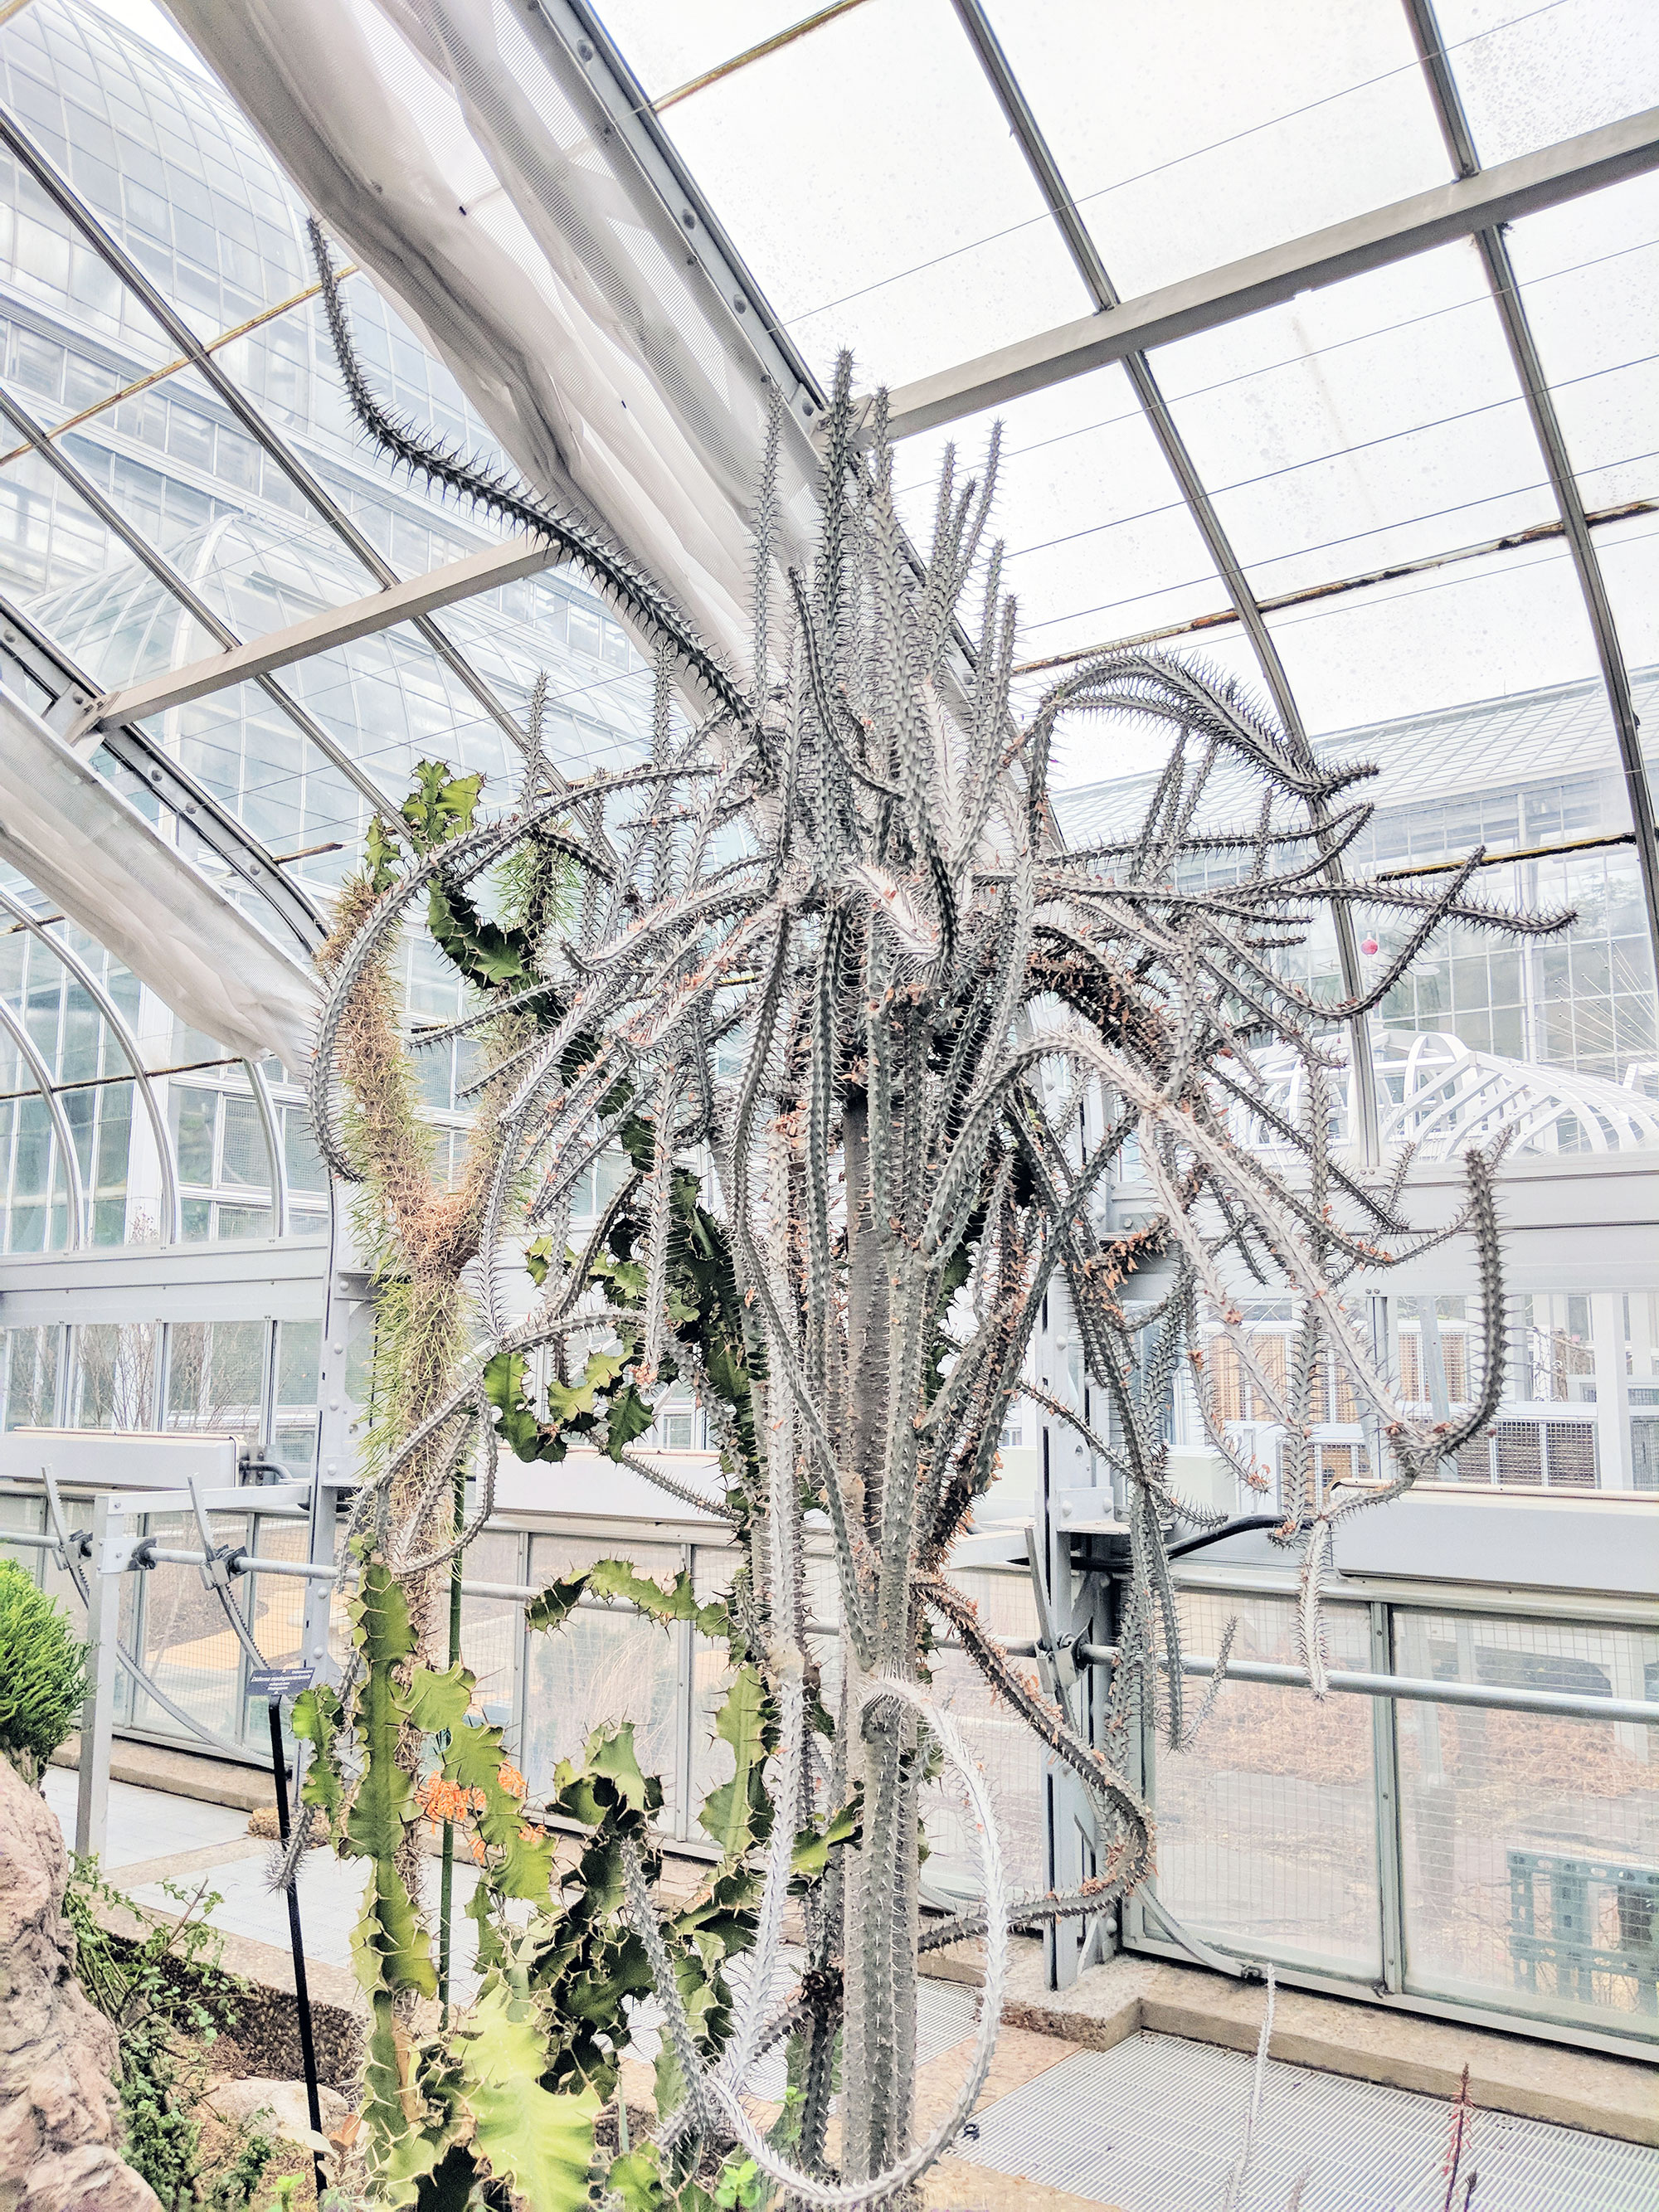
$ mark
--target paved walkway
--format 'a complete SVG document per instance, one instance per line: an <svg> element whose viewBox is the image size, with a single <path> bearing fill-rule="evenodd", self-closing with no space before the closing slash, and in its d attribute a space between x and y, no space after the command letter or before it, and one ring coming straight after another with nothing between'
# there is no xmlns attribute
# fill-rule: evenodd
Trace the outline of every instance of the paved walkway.
<svg viewBox="0 0 1659 2212"><path fill-rule="evenodd" d="M954 2157L940 2161L923 2184L928 2208L969 2205L988 2212L1205 2212L1222 2205L1249 2099L1252 2064L1248 2054L1169 2034L1139 2033L1106 2051L1006 2025L978 2110ZM1273 2061L1250 2169L1236 2199L1236 2212L1281 2212L1305 2169L1300 2212L1441 2212L1449 2108L1443 2100ZM165 1881L218 1894L210 1918L224 1933L288 1952L287 1910L265 1880L270 1844L247 1836L246 1813L112 1782L106 1874L140 1904L168 1906ZM1659 2203L1659 2151L1544 2122L1477 2110L1462 2172L1480 2173L1474 2203L1485 2212L1649 2212ZM935 2125L949 2108L970 2056L975 1993L957 1984L923 1982L919 2022L918 2127ZM321 1850L307 1855L299 1881L307 1959L319 1968L349 1971L363 1870ZM456 1867L456 1994L471 1991L474 1926L462 1913L477 1878L470 1863ZM50 1769L44 1791L68 1834L74 1826L76 1775ZM629 2099L649 2094L644 2064L629 2068ZM427 1863L427 1905L435 1909L440 1869ZM756 2084L781 2096L781 2077Z"/></svg>

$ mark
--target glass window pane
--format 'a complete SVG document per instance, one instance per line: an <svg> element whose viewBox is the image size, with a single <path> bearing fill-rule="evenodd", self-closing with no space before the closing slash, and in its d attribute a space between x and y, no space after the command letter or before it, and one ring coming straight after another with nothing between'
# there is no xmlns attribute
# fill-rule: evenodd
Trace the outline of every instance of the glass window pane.
<svg viewBox="0 0 1659 2212"><path fill-rule="evenodd" d="M1559 541L1494 555L1270 616L1269 621L1307 726L1317 733L1423 714L1456 702L1514 697L1595 674L1595 644L1570 557ZM1611 727L1603 716L1599 757L1613 760ZM1456 763L1458 781L1474 782L1473 763Z"/></svg>
<svg viewBox="0 0 1659 2212"><path fill-rule="evenodd" d="M1206 0L1164 9L1112 0L1047 0L1042 8L992 0L996 30L1121 295L1127 298L1445 181L1449 167L1402 10L1354 0L1282 0L1267 12Z"/></svg>
<svg viewBox="0 0 1659 2212"><path fill-rule="evenodd" d="M263 1422L264 1371L268 1323L252 1321L237 1322L174 1322L169 1333L167 1379L167 1427L222 1435L229 1432L253 1438Z"/></svg>
<svg viewBox="0 0 1659 2212"><path fill-rule="evenodd" d="M763 290L809 359L827 376L840 347L854 348L863 381L898 383L1090 311L1091 305L948 0L866 0L866 4L672 107L663 121L732 234ZM856 141L849 144L848 117L858 117Z"/></svg>
<svg viewBox="0 0 1659 2212"><path fill-rule="evenodd" d="M902 520L924 551L931 536L938 472L946 444L955 444L959 485L980 472L993 422L1001 420L1004 432L991 534L1006 545L1002 588L1015 594L1020 609L1020 658L1032 660L1153 629L1226 605L1226 593L1123 369L1115 365L977 417L905 441L894 459ZM1080 761L1074 769L1063 742L1056 769L1063 781L1091 772ZM1066 742L1085 747L1093 742L1086 724L1066 732ZM976 629L981 611L970 586L963 609Z"/></svg>
<svg viewBox="0 0 1659 2212"><path fill-rule="evenodd" d="M6 1330L4 1426L8 1429L53 1425L58 1359L63 1332L56 1327L42 1326Z"/></svg>
<svg viewBox="0 0 1659 2212"><path fill-rule="evenodd" d="M271 1183L271 1169L262 1118L253 1100L229 1096L225 1100L222 1180L228 1184L256 1186L267 1190Z"/></svg>
<svg viewBox="0 0 1659 2212"><path fill-rule="evenodd" d="M661 0L611 0L604 10L605 23L648 95L656 100L794 24L807 13L795 0L704 0L695 9L662 6Z"/></svg>
<svg viewBox="0 0 1659 2212"><path fill-rule="evenodd" d="M1194 1747L1182 1753L1157 1750L1158 1894L1181 1922L1224 1948L1371 1980L1381 1972L1370 1717L1368 1700L1338 1695L1316 1705L1306 1691L1231 1680L1225 1684ZM1182 1592L1182 1642L1194 1653L1215 1654L1230 1618L1239 1616L1233 1656L1297 1665L1294 1604L1286 1599ZM1329 1606L1325 1613L1333 1666L1362 1671L1370 1665L1367 1614L1360 1607Z"/></svg>
<svg viewBox="0 0 1659 2212"><path fill-rule="evenodd" d="M1574 0L1571 6L1523 5L1514 0L1437 0L1437 15L1481 162L1492 165L1659 105L1659 16L1645 0Z"/></svg>
<svg viewBox="0 0 1659 2212"><path fill-rule="evenodd" d="M1653 1946L1659 1879L1653 1846L1659 1802L1648 1730L1633 1726L1417 1703L1399 1708L1407 1982L1413 1990L1531 2013L1620 2034L1658 2037ZM1627 1628L1424 1613L1397 1615L1397 1667L1409 1674L1602 1697L1651 1698L1659 1681L1659 1634Z"/></svg>
<svg viewBox="0 0 1659 2212"><path fill-rule="evenodd" d="M1554 504L1482 266L1474 246L1461 242L1158 351L1154 362L1193 459L1259 598L1268 599L1503 537L1555 519Z"/></svg>
<svg viewBox="0 0 1659 2212"><path fill-rule="evenodd" d="M150 1429L155 1425L160 1346L159 1323L82 1323L73 1329L74 1367L72 1426L117 1431Z"/></svg>

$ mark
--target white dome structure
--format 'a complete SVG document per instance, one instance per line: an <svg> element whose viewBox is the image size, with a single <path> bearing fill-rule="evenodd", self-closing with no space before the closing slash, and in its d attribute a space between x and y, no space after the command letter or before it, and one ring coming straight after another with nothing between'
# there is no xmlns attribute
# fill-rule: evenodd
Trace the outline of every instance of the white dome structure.
<svg viewBox="0 0 1659 2212"><path fill-rule="evenodd" d="M1373 1048L1382 1144L1388 1150L1412 1145L1422 1159L1444 1159L1506 1137L1508 1157L1614 1153L1659 1146L1659 1102L1635 1086L1636 1069L1624 1085L1580 1073L1474 1050L1457 1036L1443 1032L1385 1030L1375 1035ZM1305 1069L1290 1048L1276 1046L1255 1056L1258 1066L1279 1078L1274 1103L1288 1121L1297 1121L1304 1111ZM1330 1039L1328 1048L1339 1070L1330 1079L1333 1106L1345 1139L1357 1124L1347 1038ZM1261 1115L1235 1109L1233 1131L1240 1141L1264 1152L1290 1149L1278 1131Z"/></svg>

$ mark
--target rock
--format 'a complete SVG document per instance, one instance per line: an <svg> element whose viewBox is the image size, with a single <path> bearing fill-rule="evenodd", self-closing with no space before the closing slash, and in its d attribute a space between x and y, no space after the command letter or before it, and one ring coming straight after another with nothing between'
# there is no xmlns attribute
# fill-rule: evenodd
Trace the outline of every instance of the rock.
<svg viewBox="0 0 1659 2212"><path fill-rule="evenodd" d="M88 2001L74 1977L72 1938L60 1911L68 1874L67 1853L56 1819L42 1797L0 1755L0 2212L161 2212L153 2190L120 2158L120 2109L112 2076L118 2051L116 2030Z"/></svg>
<svg viewBox="0 0 1659 2212"><path fill-rule="evenodd" d="M274 1806L258 1807L250 1814L247 1829L249 1836L265 1840L278 1840L280 1836L277 1811ZM310 1849L326 1847L330 1840L325 1823L319 1819L314 1821L308 1840Z"/></svg>
<svg viewBox="0 0 1659 2212"><path fill-rule="evenodd" d="M305 2082L252 2076L219 2084L210 2092L206 2101L213 2111L226 2124L245 2126L265 2115L261 2124L265 2132L308 2147L313 2142ZM349 2109L340 2093L323 2084L319 2090L324 2136L333 2136L345 2121Z"/></svg>

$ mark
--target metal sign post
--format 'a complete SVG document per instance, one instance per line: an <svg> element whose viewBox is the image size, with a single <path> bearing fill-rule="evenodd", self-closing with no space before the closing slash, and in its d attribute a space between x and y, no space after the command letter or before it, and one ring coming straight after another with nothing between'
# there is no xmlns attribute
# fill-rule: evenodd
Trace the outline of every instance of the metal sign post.
<svg viewBox="0 0 1659 2212"><path fill-rule="evenodd" d="M249 1697L266 1697L280 1841L284 1849L290 1838L290 1824L287 1767L281 1719L282 1698L310 1687L313 1670L307 1667L261 1667L251 1672L248 1686ZM295 1879L287 1886L286 1893L297 2014L310 2127L316 2137L323 2133L312 2016L301 1930L296 1869ZM317 2200L320 2206L327 2184L321 2151L312 2146Z"/></svg>

